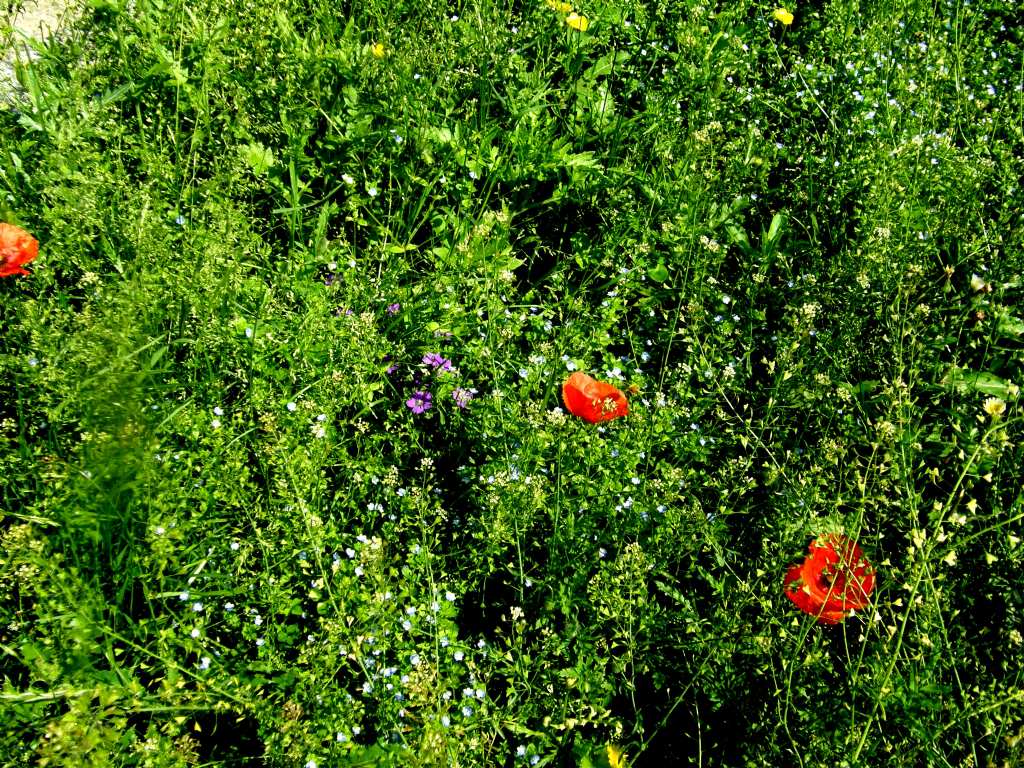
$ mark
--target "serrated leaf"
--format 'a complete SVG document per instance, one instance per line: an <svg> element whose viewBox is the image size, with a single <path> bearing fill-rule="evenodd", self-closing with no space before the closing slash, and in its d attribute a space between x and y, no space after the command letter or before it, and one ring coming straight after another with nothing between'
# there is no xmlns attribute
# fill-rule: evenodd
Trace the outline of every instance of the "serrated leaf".
<svg viewBox="0 0 1024 768"><path fill-rule="evenodd" d="M275 159L272 151L256 141L240 147L239 151L242 157L256 175L262 175L271 167L275 164Z"/></svg>

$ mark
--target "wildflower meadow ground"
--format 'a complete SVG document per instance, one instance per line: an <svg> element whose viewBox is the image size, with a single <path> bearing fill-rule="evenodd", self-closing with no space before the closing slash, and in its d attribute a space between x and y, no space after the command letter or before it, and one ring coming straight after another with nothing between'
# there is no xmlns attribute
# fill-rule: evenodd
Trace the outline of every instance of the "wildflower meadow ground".
<svg viewBox="0 0 1024 768"><path fill-rule="evenodd" d="M0 768L425 766L603 768L694 766L1007 768L1024 764L1024 507L1020 386L1024 377L1024 32L1016 0L766 3L552 1L82 0L55 36L28 43L7 23L0 38L17 80L0 109Z"/></svg>

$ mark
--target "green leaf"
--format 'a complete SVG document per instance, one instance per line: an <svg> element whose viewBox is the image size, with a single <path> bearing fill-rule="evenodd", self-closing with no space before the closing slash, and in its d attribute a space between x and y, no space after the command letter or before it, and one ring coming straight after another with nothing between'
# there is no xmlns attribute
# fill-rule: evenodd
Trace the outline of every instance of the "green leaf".
<svg viewBox="0 0 1024 768"><path fill-rule="evenodd" d="M845 386L854 396L861 397L868 397L879 387L879 381L875 380L863 380L855 384L845 384Z"/></svg>
<svg viewBox="0 0 1024 768"><path fill-rule="evenodd" d="M662 260L654 267L648 269L647 274L650 279L655 282L660 284L665 282L669 279L670 275L664 261Z"/></svg>
<svg viewBox="0 0 1024 768"><path fill-rule="evenodd" d="M244 161L248 164L251 170L257 175L264 175L275 163L275 159L272 151L256 141L246 145L239 147L239 152Z"/></svg>
<svg viewBox="0 0 1024 768"><path fill-rule="evenodd" d="M1019 392L1019 387L1011 382L1009 382L990 372L983 371L975 372L953 366L943 379L942 383L964 394L971 394L975 392L1004 399L1014 399Z"/></svg>
<svg viewBox="0 0 1024 768"><path fill-rule="evenodd" d="M997 326L998 332L1004 335L1011 336L1020 336L1024 335L1024 321L1017 317L1007 314L1003 314L999 319Z"/></svg>

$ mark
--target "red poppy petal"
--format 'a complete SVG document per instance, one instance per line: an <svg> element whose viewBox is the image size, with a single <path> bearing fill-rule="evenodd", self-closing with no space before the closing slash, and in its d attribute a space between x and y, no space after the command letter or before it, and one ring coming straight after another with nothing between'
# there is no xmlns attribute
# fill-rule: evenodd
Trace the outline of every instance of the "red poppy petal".
<svg viewBox="0 0 1024 768"><path fill-rule="evenodd" d="M840 622L853 612L869 605L869 596L874 587L876 577L874 570L864 557L862 550L855 542L840 534L831 534L811 541L808 550L808 555L802 563L792 566L787 573L784 583L787 596L802 610L817 617L819 622L833 624Z"/></svg>
<svg viewBox="0 0 1024 768"><path fill-rule="evenodd" d="M822 603L814 597L804 583L802 577L802 565L798 564L790 567L784 579L784 593L800 610L812 615L817 615Z"/></svg>
<svg viewBox="0 0 1024 768"><path fill-rule="evenodd" d="M822 611L817 616L818 623L831 624L838 624L849 616L848 612L840 610L829 610L823 607Z"/></svg>
<svg viewBox="0 0 1024 768"><path fill-rule="evenodd" d="M628 404L622 392L608 383L598 381L581 372L574 372L562 385L562 396L564 404L569 412L591 423L597 423L626 415L628 411Z"/></svg>
<svg viewBox="0 0 1024 768"><path fill-rule="evenodd" d="M38 254L38 241L23 229L9 224L0 222L0 277L18 274L30 274L21 266L36 258Z"/></svg>

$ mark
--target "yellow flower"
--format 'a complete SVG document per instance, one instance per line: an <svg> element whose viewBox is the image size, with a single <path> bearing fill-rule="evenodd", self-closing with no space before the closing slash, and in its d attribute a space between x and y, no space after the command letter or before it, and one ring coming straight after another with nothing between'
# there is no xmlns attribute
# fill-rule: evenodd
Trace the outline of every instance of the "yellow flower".
<svg viewBox="0 0 1024 768"><path fill-rule="evenodd" d="M372 43L370 50L373 57L377 59L383 59L385 56L385 49L384 44L380 42Z"/></svg>
<svg viewBox="0 0 1024 768"><path fill-rule="evenodd" d="M575 12L571 12L566 18L566 24L577 31L584 32L589 28L589 21L586 16L581 15Z"/></svg>
<svg viewBox="0 0 1024 768"><path fill-rule="evenodd" d="M546 0L546 5L553 10L560 13L571 13L572 9L569 3L558 0Z"/></svg>
<svg viewBox="0 0 1024 768"><path fill-rule="evenodd" d="M606 748L607 759L610 768L628 768L624 751L621 746L613 744L608 744Z"/></svg>
<svg viewBox="0 0 1024 768"><path fill-rule="evenodd" d="M785 26L788 26L792 24L794 20L794 15L789 11L786 8L780 7L773 12L773 18L780 22Z"/></svg>
<svg viewBox="0 0 1024 768"><path fill-rule="evenodd" d="M1006 410L1006 404L1002 399L994 397L989 397L984 401L983 410L994 420L1002 416Z"/></svg>

